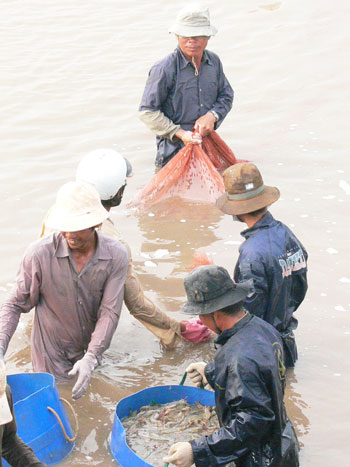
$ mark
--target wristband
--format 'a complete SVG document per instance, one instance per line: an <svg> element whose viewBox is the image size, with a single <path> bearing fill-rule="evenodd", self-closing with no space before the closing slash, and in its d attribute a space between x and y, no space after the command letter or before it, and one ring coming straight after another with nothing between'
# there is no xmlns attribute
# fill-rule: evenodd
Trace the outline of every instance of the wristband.
<svg viewBox="0 0 350 467"><path fill-rule="evenodd" d="M219 119L219 115L213 110L208 111L211 113L212 113L216 120L216 123Z"/></svg>

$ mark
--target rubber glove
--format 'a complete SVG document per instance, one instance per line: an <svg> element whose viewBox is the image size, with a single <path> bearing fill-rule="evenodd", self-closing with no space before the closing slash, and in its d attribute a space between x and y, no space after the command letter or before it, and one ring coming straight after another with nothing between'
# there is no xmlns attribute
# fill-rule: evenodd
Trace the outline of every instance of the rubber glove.
<svg viewBox="0 0 350 467"><path fill-rule="evenodd" d="M187 321L182 321L186 326L185 331L181 332L181 336L185 339L194 343L197 343L207 341L211 339L213 335L211 331L204 325L202 323L199 318L193 318Z"/></svg>
<svg viewBox="0 0 350 467"><path fill-rule="evenodd" d="M206 366L206 362L194 362L196 363L191 363L185 370L192 381L197 387L201 387L202 384L204 387L208 385L208 382L205 376L204 370Z"/></svg>
<svg viewBox="0 0 350 467"><path fill-rule="evenodd" d="M163 458L163 462L173 464L180 467L189 467L194 464L192 445L188 442L179 442L172 445L169 450L168 456Z"/></svg>
<svg viewBox="0 0 350 467"><path fill-rule="evenodd" d="M90 352L87 352L82 359L78 360L68 374L68 375L73 376L78 374L78 377L72 391L72 397L74 400L78 399L85 394L90 381L92 372L97 365L97 360L94 354Z"/></svg>

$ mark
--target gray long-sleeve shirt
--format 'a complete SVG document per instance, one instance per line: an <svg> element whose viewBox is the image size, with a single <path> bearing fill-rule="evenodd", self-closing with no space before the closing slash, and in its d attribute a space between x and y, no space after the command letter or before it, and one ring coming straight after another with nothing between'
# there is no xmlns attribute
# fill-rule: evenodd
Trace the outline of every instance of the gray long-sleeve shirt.
<svg viewBox="0 0 350 467"><path fill-rule="evenodd" d="M115 240L97 232L97 249L79 274L66 241L60 233L55 233L34 243L27 249L21 264L14 289L6 302L2 306L0 316L0 334L5 335L8 342L15 331L22 312L28 312L35 306L35 315L31 339L32 361L34 371L44 371L54 374L58 380L64 380L76 361L83 357L85 351L92 352L98 360L109 346L118 323L123 301L123 293L128 264L128 255L125 247Z"/></svg>
<svg viewBox="0 0 350 467"><path fill-rule="evenodd" d="M157 135L157 152L156 165L163 166L183 147L183 142L174 136L179 127L185 130L192 130L197 119L211 110L215 111L219 117L215 127L218 128L232 107L233 91L223 71L222 63L216 54L208 50L204 51L198 75L196 75L194 65L186 59L179 47L175 51L153 66L150 71L139 109L141 118Z"/></svg>

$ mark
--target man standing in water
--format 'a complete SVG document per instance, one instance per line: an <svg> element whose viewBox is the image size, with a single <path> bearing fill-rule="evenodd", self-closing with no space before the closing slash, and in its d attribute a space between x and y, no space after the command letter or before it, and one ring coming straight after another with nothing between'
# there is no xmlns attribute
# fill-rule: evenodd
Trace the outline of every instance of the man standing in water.
<svg viewBox="0 0 350 467"><path fill-rule="evenodd" d="M194 320L179 322L160 310L144 293L142 286L133 266L131 251L130 247L123 239L111 219L107 218L101 225L98 230L102 233L119 241L128 249L128 270L124 290L124 301L131 315L137 319L160 340L163 346L168 349L174 349L181 340L188 340L194 342L198 342L210 339L211 335L207 328ZM132 169L130 162L117 152L111 149L97 149L84 156L77 167L76 179L90 184L95 187L100 196L102 205L109 212L111 208L119 206L122 200L127 181L127 177L131 175Z"/></svg>
<svg viewBox="0 0 350 467"><path fill-rule="evenodd" d="M173 26L168 30L177 36L178 46L175 51L153 66L150 72L139 109L140 118L157 136L157 146L156 167L163 167L184 145L189 143L200 144L203 137L211 133L214 129L218 128L232 107L233 91L224 74L220 59L215 53L205 50L210 37L216 34L217 30L210 22L209 9L196 5L190 5L180 11Z"/></svg>
<svg viewBox="0 0 350 467"><path fill-rule="evenodd" d="M1 309L0 318L0 358L5 354L10 340L16 329L21 313L28 312L35 306L35 315L31 338L32 365L35 372L50 372L60 381L70 379L75 375L79 376L72 390L72 399L77 399L85 393L93 371L99 363L103 353L109 346L118 323L123 301L124 284L127 272L128 258L126 248L117 241L97 232L96 228L108 217L108 213L101 204L98 192L89 184L78 182L68 182L58 191L55 204L46 220L48 227L59 231L30 245L23 258L12 293Z"/></svg>
<svg viewBox="0 0 350 467"><path fill-rule="evenodd" d="M293 367L298 357L294 333L298 323L293 314L304 299L307 289L307 254L303 246L289 228L280 221L276 221L266 208L279 199L280 194L277 188L264 185L261 175L257 167L251 163L242 163L229 167L223 174L226 192L217 200L217 205L224 213L232 215L234 219L246 224L248 228L240 234L246 239L240 247L239 256L234 273L235 282L251 280L255 292L246 298L244 304L245 308L274 326L280 333L284 344L286 363L287 367Z"/></svg>
<svg viewBox="0 0 350 467"><path fill-rule="evenodd" d="M283 400L285 377L285 369L283 363L283 345L278 332L269 324L247 312L243 306L244 301L249 291L249 285L243 283L235 285L226 269L219 266L199 266L187 276L184 282L187 298L183 311L188 314L199 316L202 322L218 335L215 342L219 345L213 361L207 364L203 362L192 363L186 370L191 379L197 386L208 385L215 391L215 404L220 428L210 435L172 445L164 461L183 467L190 467L194 462L197 467L222 466L235 462L235 467L261 467L265 466L290 467L298 467L298 443L294 429L287 416Z"/></svg>

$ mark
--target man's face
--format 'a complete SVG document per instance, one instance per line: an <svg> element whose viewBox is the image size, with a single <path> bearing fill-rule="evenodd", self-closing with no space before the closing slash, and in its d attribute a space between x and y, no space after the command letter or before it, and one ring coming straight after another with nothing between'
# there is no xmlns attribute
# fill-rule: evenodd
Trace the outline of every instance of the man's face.
<svg viewBox="0 0 350 467"><path fill-rule="evenodd" d="M198 316L203 325L204 325L212 331L217 334L218 334L218 332L215 326L211 317L212 314L209 314L205 315L200 315Z"/></svg>
<svg viewBox="0 0 350 467"><path fill-rule="evenodd" d="M91 227L86 229L74 232L61 232L67 242L69 247L73 250L84 249L93 243L95 239L95 227Z"/></svg>
<svg viewBox="0 0 350 467"><path fill-rule="evenodd" d="M206 36L202 36L188 37L177 36L180 49L186 57L192 59L192 57L196 58L197 57L201 57L210 37Z"/></svg>

